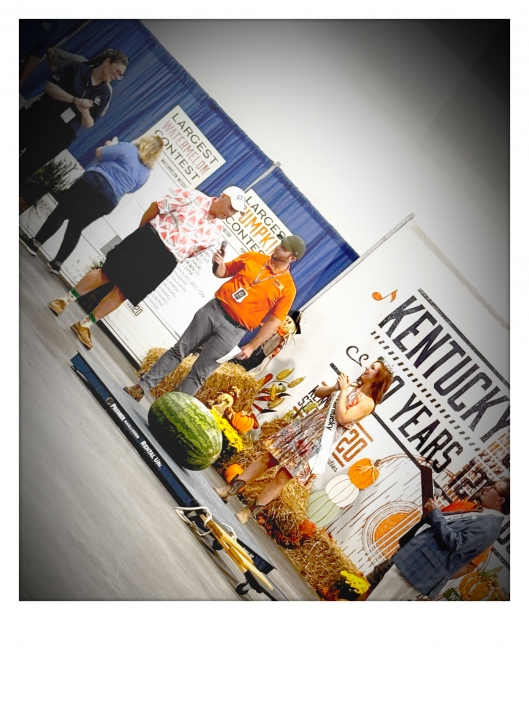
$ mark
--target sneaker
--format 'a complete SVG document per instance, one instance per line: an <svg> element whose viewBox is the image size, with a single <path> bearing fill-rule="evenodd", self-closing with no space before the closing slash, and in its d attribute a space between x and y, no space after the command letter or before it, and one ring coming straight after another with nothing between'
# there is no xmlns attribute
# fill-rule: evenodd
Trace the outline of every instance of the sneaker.
<svg viewBox="0 0 529 705"><path fill-rule="evenodd" d="M57 316L60 316L67 306L67 303L62 299L57 299L48 303L48 306L53 313Z"/></svg>
<svg viewBox="0 0 529 705"><path fill-rule="evenodd" d="M38 251L40 247L40 243L34 239L28 236L24 233L20 232L19 235L19 239L26 249L31 255L36 256Z"/></svg>
<svg viewBox="0 0 529 705"><path fill-rule="evenodd" d="M81 343L88 349L92 349L92 340L90 328L81 324L81 322L75 322L70 328L76 335Z"/></svg>
<svg viewBox="0 0 529 705"><path fill-rule="evenodd" d="M138 384L131 387L124 387L124 391L131 396L134 400L138 402L142 399L144 395L144 391L142 387Z"/></svg>
<svg viewBox="0 0 529 705"><path fill-rule="evenodd" d="M52 261L48 262L48 266L52 274L59 276L62 265L62 263L58 262L55 260L50 260Z"/></svg>

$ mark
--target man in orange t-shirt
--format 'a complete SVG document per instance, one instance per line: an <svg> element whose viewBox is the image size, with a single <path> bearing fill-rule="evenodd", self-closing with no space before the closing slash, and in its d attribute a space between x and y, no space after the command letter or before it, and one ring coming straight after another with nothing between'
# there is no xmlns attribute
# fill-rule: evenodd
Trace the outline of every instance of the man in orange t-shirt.
<svg viewBox="0 0 529 705"><path fill-rule="evenodd" d="M242 347L237 359L243 360L249 358L256 348L273 335L290 310L296 294L296 288L290 273L290 265L304 255L306 247L300 236L286 236L270 255L253 252L247 252L225 264L222 248L213 257L215 277L230 279L217 290L214 298L198 310L190 324L176 345L164 353L148 372L140 380L138 384L124 389L137 401L175 369L182 359L196 350L200 345L205 344L189 373L176 390L192 395L198 391L206 379L220 365L217 361L238 345L245 333L259 327L265 321L258 332L251 341Z"/></svg>

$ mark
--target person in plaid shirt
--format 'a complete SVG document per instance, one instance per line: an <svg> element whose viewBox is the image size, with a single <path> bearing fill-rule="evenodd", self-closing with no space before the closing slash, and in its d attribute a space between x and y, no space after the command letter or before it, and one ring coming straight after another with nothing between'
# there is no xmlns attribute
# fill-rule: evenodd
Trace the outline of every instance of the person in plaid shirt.
<svg viewBox="0 0 529 705"><path fill-rule="evenodd" d="M222 232L222 221L245 209L246 203L244 192L239 187L232 186L225 189L220 197L211 197L192 189L172 189L159 201L152 203L142 217L139 228L110 251L102 267L88 272L65 297L51 301L48 305L55 315L60 316L69 303L105 284L110 282L115 286L86 318L72 325L71 329L86 348L91 349L92 345L90 326L115 310L127 299L135 306L156 289L173 271L178 263L216 244Z"/></svg>
<svg viewBox="0 0 529 705"><path fill-rule="evenodd" d="M401 601L412 600L421 593L432 599L439 594L447 582L454 577L459 577L473 568L469 564L495 542L501 532L503 520L510 512L510 482L508 478L500 478L493 484L485 486L481 492L481 511L442 512L440 500L429 498L424 507L425 524L421 526L414 537L396 552L392 560L393 565L367 599L381 601Z"/></svg>

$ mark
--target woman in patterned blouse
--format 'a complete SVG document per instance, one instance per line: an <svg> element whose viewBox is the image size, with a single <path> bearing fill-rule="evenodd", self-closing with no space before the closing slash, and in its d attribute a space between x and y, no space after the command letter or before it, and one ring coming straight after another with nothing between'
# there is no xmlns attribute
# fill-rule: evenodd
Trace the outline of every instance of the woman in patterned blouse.
<svg viewBox="0 0 529 705"><path fill-rule="evenodd" d="M278 470L274 477L261 492L254 505L239 512L236 516L242 524L263 509L269 502L278 497L286 483L294 477L303 485L312 477L308 461L319 452L327 414L327 404L295 422L291 423L263 441L267 451L253 462L228 485L215 491L224 500L240 491L247 482L256 479L269 469L278 465ZM372 412L392 383L393 376L384 359L379 359L365 369L355 385L351 385L347 376L341 372L334 387L324 386L316 388L315 395L319 398L329 397L334 392L339 391L335 411L335 418L337 425L333 445L338 438L351 424L364 418Z"/></svg>

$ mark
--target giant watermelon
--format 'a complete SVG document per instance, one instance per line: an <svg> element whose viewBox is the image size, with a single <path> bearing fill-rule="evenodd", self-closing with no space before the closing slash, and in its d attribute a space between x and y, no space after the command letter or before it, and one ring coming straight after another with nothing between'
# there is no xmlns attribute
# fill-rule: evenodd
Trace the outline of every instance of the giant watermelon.
<svg viewBox="0 0 529 705"><path fill-rule="evenodd" d="M161 443L179 465L190 470L203 470L213 463L219 456L222 448L222 435L211 413L204 404L194 397L180 392L169 392L158 398L149 409L148 418L148 424L153 434Z"/></svg>

